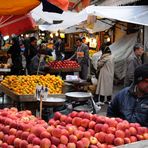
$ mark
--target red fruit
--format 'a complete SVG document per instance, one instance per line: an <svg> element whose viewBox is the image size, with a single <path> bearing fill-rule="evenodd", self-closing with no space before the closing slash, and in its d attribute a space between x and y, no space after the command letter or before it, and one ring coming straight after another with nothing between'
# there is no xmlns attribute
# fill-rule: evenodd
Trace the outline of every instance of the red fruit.
<svg viewBox="0 0 148 148"><path fill-rule="evenodd" d="M116 138L117 137L124 138L125 137L125 133L121 130L117 130L115 133Z"/></svg>
<svg viewBox="0 0 148 148"><path fill-rule="evenodd" d="M4 126L3 129L3 133L5 134L9 134L10 126L6 125L8 126Z"/></svg>
<svg viewBox="0 0 148 148"><path fill-rule="evenodd" d="M64 135L68 137L69 136L69 132L65 129L61 129L62 136L63 135Z"/></svg>
<svg viewBox="0 0 148 148"><path fill-rule="evenodd" d="M82 111L80 112L78 112L77 117L84 118L84 112Z"/></svg>
<svg viewBox="0 0 148 148"><path fill-rule="evenodd" d="M7 142L9 135L7 134L5 134L3 140L3 142Z"/></svg>
<svg viewBox="0 0 148 148"><path fill-rule="evenodd" d="M126 128L125 129L125 124L121 122L119 124L118 122L116 129L119 130L123 130L123 132Z"/></svg>
<svg viewBox="0 0 148 148"><path fill-rule="evenodd" d="M0 140L2 140L4 136L4 134L1 130L0 132Z"/></svg>
<svg viewBox="0 0 148 148"><path fill-rule="evenodd" d="M114 127L109 127L107 130L108 135L109 133L114 134L115 134L116 128Z"/></svg>
<svg viewBox="0 0 148 148"><path fill-rule="evenodd" d="M94 145L90 145L90 148L98 148L98 146ZM100 146L100 148L101 148L101 147Z"/></svg>
<svg viewBox="0 0 148 148"><path fill-rule="evenodd" d="M79 126L78 129L79 130L84 132L85 130L85 128L81 126Z"/></svg>
<svg viewBox="0 0 148 148"><path fill-rule="evenodd" d="M66 145L62 144L60 144L59 143L58 148L67 148Z"/></svg>
<svg viewBox="0 0 148 148"><path fill-rule="evenodd" d="M74 111L71 113L70 112L70 116L73 118L77 116L78 114L78 112Z"/></svg>
<svg viewBox="0 0 148 148"><path fill-rule="evenodd" d="M145 140L148 140L148 133L144 133L143 136Z"/></svg>
<svg viewBox="0 0 148 148"><path fill-rule="evenodd" d="M35 137L32 142L33 145L40 145L41 140L37 137Z"/></svg>
<svg viewBox="0 0 148 148"><path fill-rule="evenodd" d="M68 138L66 136L62 135L60 138L61 143L66 145L68 142Z"/></svg>
<svg viewBox="0 0 148 148"><path fill-rule="evenodd" d="M104 116L97 116L96 122L99 123L100 123L104 124L106 119L105 118Z"/></svg>
<svg viewBox="0 0 148 148"><path fill-rule="evenodd" d="M115 118L115 119L118 123L123 121L123 119L119 118Z"/></svg>
<svg viewBox="0 0 148 148"><path fill-rule="evenodd" d="M98 143L98 139L96 137L92 137L91 135L90 139L90 143L95 145L96 144Z"/></svg>
<svg viewBox="0 0 148 148"><path fill-rule="evenodd" d="M94 128L95 132L100 132L103 126L103 124L96 124Z"/></svg>
<svg viewBox="0 0 148 148"><path fill-rule="evenodd" d="M90 121L88 127L90 128L88 129L93 129L95 127L96 123L95 121Z"/></svg>
<svg viewBox="0 0 148 148"><path fill-rule="evenodd" d="M67 117L65 122L68 124L68 123L72 123L72 118L71 117Z"/></svg>
<svg viewBox="0 0 148 148"><path fill-rule="evenodd" d="M47 138L43 138L40 143L40 148L50 148L51 144L51 141Z"/></svg>
<svg viewBox="0 0 148 148"><path fill-rule="evenodd" d="M20 142L21 144L21 139L17 138L15 138L14 141L14 146L15 148L19 148Z"/></svg>
<svg viewBox="0 0 148 148"><path fill-rule="evenodd" d="M29 132L23 132L21 136L22 141L23 140L27 140L28 136L29 136Z"/></svg>
<svg viewBox="0 0 148 148"><path fill-rule="evenodd" d="M129 129L126 129L125 132L125 137L130 137L131 136L131 132L130 134Z"/></svg>
<svg viewBox="0 0 148 148"><path fill-rule="evenodd" d="M19 148L27 148L28 142L26 140L22 140L20 143Z"/></svg>
<svg viewBox="0 0 148 148"><path fill-rule="evenodd" d="M15 138L15 136L13 135L9 135L11 136L8 136L7 142L9 145L13 145Z"/></svg>
<svg viewBox="0 0 148 148"><path fill-rule="evenodd" d="M68 143L67 146L67 148L76 148L76 144L74 143Z"/></svg>
<svg viewBox="0 0 148 148"><path fill-rule="evenodd" d="M123 145L124 144L124 140L123 139L118 137L119 138L115 138L114 141L114 145L116 146Z"/></svg>
<svg viewBox="0 0 148 148"><path fill-rule="evenodd" d="M93 115L89 113L85 112L84 115L83 119L84 118L90 120L92 120L93 116L92 118Z"/></svg>
<svg viewBox="0 0 148 148"><path fill-rule="evenodd" d="M118 123L115 119L112 119L108 118L107 117L106 122L110 127L116 127Z"/></svg>
<svg viewBox="0 0 148 148"><path fill-rule="evenodd" d="M46 138L50 139L51 135L49 132L45 131L43 131L40 136L41 139Z"/></svg>
<svg viewBox="0 0 148 148"><path fill-rule="evenodd" d="M89 129L88 132L90 132L91 136L94 136L95 135L95 131L91 129Z"/></svg>
<svg viewBox="0 0 148 148"><path fill-rule="evenodd" d="M36 136L40 136L40 135L43 131L47 131L46 130L44 127L40 126L36 126L31 128L31 133L35 134Z"/></svg>
<svg viewBox="0 0 148 148"><path fill-rule="evenodd" d="M8 148L8 144L6 143L2 143L1 148Z"/></svg>
<svg viewBox="0 0 148 148"><path fill-rule="evenodd" d="M90 140L87 138L83 138L81 139L85 148L88 148L90 144Z"/></svg>
<svg viewBox="0 0 148 148"><path fill-rule="evenodd" d="M131 143L131 142L130 138L126 137L125 139L124 137L124 143L127 144Z"/></svg>
<svg viewBox="0 0 148 148"><path fill-rule="evenodd" d="M75 143L76 145L78 138L74 135L70 135L69 138L69 142L71 143Z"/></svg>
<svg viewBox="0 0 148 148"><path fill-rule="evenodd" d="M90 138L91 136L90 132L89 131L85 131L87 132L84 132L84 137L86 138Z"/></svg>
<svg viewBox="0 0 148 148"><path fill-rule="evenodd" d="M9 132L10 135L16 135L17 131L15 128L11 128Z"/></svg>
<svg viewBox="0 0 148 148"><path fill-rule="evenodd" d="M147 129L144 127L137 127L137 132L140 136L141 135L145 133Z"/></svg>
<svg viewBox="0 0 148 148"><path fill-rule="evenodd" d="M82 127L87 128L89 124L90 120L86 119L82 119L81 124Z"/></svg>
<svg viewBox="0 0 148 148"><path fill-rule="evenodd" d="M82 141L77 141L76 146L78 148L85 148Z"/></svg>
<svg viewBox="0 0 148 148"><path fill-rule="evenodd" d="M83 137L84 133L84 132L77 130L75 132L74 130L74 135L79 139L81 139Z"/></svg>
<svg viewBox="0 0 148 148"><path fill-rule="evenodd" d="M102 132L107 132L108 128L109 128L108 124L105 123L105 125L104 123L101 129Z"/></svg>
<svg viewBox="0 0 148 148"><path fill-rule="evenodd" d="M29 133L29 136L27 138L28 143L32 143L33 140L36 136L35 135L31 133L30 135Z"/></svg>
<svg viewBox="0 0 148 148"><path fill-rule="evenodd" d="M55 120L54 119L50 119L48 122L49 125L55 125Z"/></svg>
<svg viewBox="0 0 148 148"><path fill-rule="evenodd" d="M60 128L56 128L52 130L52 135L56 137L61 137L62 133Z"/></svg>
<svg viewBox="0 0 148 148"><path fill-rule="evenodd" d="M130 127L129 130L130 134L133 135L133 136L137 134L137 131L135 127Z"/></svg>
<svg viewBox="0 0 148 148"><path fill-rule="evenodd" d="M54 114L54 118L55 120L59 120L60 119L62 114L59 112L55 112Z"/></svg>
<svg viewBox="0 0 148 148"><path fill-rule="evenodd" d="M74 117L72 120L72 124L78 126L76 127L81 126L81 124L82 118L78 117Z"/></svg>
<svg viewBox="0 0 148 148"><path fill-rule="evenodd" d="M67 116L65 115L61 115L60 120L61 122L65 122L67 118Z"/></svg>
<svg viewBox="0 0 148 148"><path fill-rule="evenodd" d="M105 142L108 144L113 144L115 137L113 134L107 134L105 137Z"/></svg>
<svg viewBox="0 0 148 148"><path fill-rule="evenodd" d="M51 139L51 143L54 145L58 146L60 143L60 139L56 137L52 136Z"/></svg>
<svg viewBox="0 0 148 148"><path fill-rule="evenodd" d="M18 130L16 134L17 139L18 138L21 138L21 136L23 132L22 130Z"/></svg>
<svg viewBox="0 0 148 148"><path fill-rule="evenodd" d="M136 135L137 139L140 140L145 140L143 135Z"/></svg>
<svg viewBox="0 0 148 148"><path fill-rule="evenodd" d="M57 146L53 145L52 144L50 148L57 148Z"/></svg>
<svg viewBox="0 0 148 148"><path fill-rule="evenodd" d="M100 143L104 143L105 141L105 139L106 133L102 132L98 132L100 133L96 133L95 136L98 140Z"/></svg>
<svg viewBox="0 0 148 148"><path fill-rule="evenodd" d="M131 136L130 138L131 142L136 142L137 140L138 139L134 136Z"/></svg>

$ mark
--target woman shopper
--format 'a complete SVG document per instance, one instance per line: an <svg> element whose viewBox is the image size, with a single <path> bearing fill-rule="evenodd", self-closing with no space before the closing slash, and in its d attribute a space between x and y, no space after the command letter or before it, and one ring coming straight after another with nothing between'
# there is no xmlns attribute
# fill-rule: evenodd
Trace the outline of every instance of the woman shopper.
<svg viewBox="0 0 148 148"><path fill-rule="evenodd" d="M102 51L102 55L98 62L97 68L98 74L98 79L96 93L98 96L100 100L99 105L104 104L105 98L105 97L107 98L106 103L110 104L111 98L113 91L113 86L114 70L114 65L113 56L112 56L110 48L105 44L103 44L100 49Z"/></svg>

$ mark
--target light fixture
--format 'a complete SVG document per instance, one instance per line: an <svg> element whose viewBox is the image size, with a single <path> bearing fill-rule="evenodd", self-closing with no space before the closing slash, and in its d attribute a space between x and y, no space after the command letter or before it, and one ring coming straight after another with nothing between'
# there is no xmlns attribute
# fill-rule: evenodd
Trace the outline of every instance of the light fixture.
<svg viewBox="0 0 148 148"><path fill-rule="evenodd" d="M53 38L53 34L51 32L50 34L50 38Z"/></svg>
<svg viewBox="0 0 148 148"><path fill-rule="evenodd" d="M55 36L59 36L59 33L57 32L56 31Z"/></svg>
<svg viewBox="0 0 148 148"><path fill-rule="evenodd" d="M60 33L60 37L63 38L65 38L65 34L64 33Z"/></svg>

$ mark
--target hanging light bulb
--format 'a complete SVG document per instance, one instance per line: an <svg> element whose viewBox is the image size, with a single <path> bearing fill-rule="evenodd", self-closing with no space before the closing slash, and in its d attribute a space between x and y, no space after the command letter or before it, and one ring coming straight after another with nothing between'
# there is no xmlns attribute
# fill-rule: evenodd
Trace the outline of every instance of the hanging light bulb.
<svg viewBox="0 0 148 148"><path fill-rule="evenodd" d="M58 36L60 34L57 32L56 31L55 36Z"/></svg>

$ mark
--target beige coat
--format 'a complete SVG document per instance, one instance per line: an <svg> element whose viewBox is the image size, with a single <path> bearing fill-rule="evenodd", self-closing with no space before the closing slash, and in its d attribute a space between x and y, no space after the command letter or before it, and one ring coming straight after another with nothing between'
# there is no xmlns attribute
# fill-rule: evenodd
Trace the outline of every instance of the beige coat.
<svg viewBox="0 0 148 148"><path fill-rule="evenodd" d="M112 55L111 55L107 53L107 54L102 55L102 56L98 62L98 68L100 68L100 71L97 84L96 94L98 94L104 96L112 96L113 90L113 86L114 70L114 63Z"/></svg>

